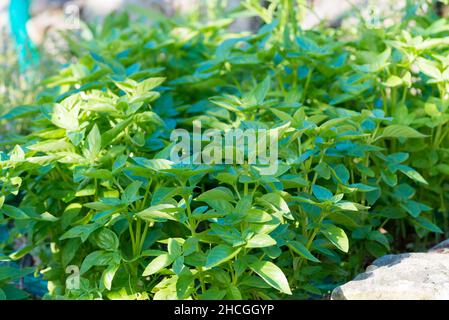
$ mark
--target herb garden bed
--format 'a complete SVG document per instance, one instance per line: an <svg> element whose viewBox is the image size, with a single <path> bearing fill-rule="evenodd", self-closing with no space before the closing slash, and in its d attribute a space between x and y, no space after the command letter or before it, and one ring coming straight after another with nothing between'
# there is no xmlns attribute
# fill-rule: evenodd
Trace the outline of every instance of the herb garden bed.
<svg viewBox="0 0 449 320"><path fill-rule="evenodd" d="M159 18L151 24L130 20L126 14L109 15L103 25L90 28L92 40L66 35L74 61L48 79L33 105L15 107L2 116L3 122L20 123L25 132L5 134L0 164L0 216L14 236L26 238L26 245L15 251L8 245L4 246L2 260L18 260L31 253L37 260L36 268L48 283L46 298L88 299L245 299L320 298L358 273L376 257L407 248L417 251L438 241L448 229L448 145L449 22L410 4L397 23L389 27L369 26L362 22L351 28L302 30L298 26L296 12L291 1L274 2L268 9L248 0L247 7L260 15L263 25L257 32L237 34L227 31L233 17L205 23ZM278 133L278 165L275 174L261 175L260 166L250 164L236 165L177 164L169 160L175 142L170 139L173 130L182 128L191 132L194 120L207 129L260 129Z"/></svg>

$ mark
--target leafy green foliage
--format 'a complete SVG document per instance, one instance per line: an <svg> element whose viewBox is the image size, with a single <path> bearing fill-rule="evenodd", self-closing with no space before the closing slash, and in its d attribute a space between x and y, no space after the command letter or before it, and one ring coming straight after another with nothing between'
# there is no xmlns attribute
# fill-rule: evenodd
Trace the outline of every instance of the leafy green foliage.
<svg viewBox="0 0 449 320"><path fill-rule="evenodd" d="M10 282L18 280L23 277L33 272L32 268L23 269L21 270L17 268L10 266L4 265L0 265L0 300L22 300L27 298L28 294L24 291L19 289L13 284Z"/></svg>
<svg viewBox="0 0 449 320"><path fill-rule="evenodd" d="M267 10L253 1L247 1L244 6L258 13L266 23L256 34L234 35L225 31L232 20L220 20L203 25L159 19L151 29L144 24L130 24L127 15L109 16L102 29L92 30L93 42L68 38L79 59L46 81L48 89L37 98L30 134L20 137L21 143L5 142L10 148L0 159L1 213L6 221L12 220L26 233L32 247L51 247L51 253L43 257L42 272L51 285L49 296L86 299L276 299L288 296L299 298L322 295L358 271L366 260L389 252L391 246L407 240L409 232L424 238L447 227L447 141L448 125L447 58L446 23L427 16L404 17L400 23L388 28L370 29L361 24L355 33L343 36L343 30L302 31L275 1ZM191 128L194 120L201 121L203 127L223 129L280 128L278 172L264 177L254 165L180 165L169 161L170 133L174 128ZM80 288L66 288L66 266L80 265ZM10 111L17 117L30 117L29 107ZM408 28L412 20L416 26Z"/></svg>

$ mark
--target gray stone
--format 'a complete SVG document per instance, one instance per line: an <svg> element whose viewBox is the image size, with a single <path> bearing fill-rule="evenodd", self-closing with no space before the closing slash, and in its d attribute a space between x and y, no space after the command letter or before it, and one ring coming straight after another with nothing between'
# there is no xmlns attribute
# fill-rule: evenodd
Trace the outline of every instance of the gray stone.
<svg viewBox="0 0 449 320"><path fill-rule="evenodd" d="M428 251L430 252L447 253L449 253L449 239L447 240L446 240L433 247Z"/></svg>
<svg viewBox="0 0 449 320"><path fill-rule="evenodd" d="M427 253L406 253L395 255L386 255L376 260L361 274L351 281L335 289L332 294L331 299L334 300L449 300L449 254L432 250ZM442 244L436 247L441 248Z"/></svg>

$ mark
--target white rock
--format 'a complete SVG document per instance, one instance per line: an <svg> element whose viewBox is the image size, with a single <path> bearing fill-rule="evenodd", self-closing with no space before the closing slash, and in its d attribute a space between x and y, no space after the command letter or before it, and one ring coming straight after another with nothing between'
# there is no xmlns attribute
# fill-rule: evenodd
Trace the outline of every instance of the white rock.
<svg viewBox="0 0 449 320"><path fill-rule="evenodd" d="M396 255L387 255L374 261L372 265L367 268L366 272L359 275L353 280L335 289L332 294L332 300L449 300L449 254L432 252L428 253L407 253Z"/></svg>

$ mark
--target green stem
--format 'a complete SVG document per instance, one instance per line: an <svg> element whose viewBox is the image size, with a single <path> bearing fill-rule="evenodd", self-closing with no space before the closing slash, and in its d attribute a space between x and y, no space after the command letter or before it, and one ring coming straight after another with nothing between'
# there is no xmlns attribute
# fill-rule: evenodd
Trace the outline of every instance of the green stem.
<svg viewBox="0 0 449 320"><path fill-rule="evenodd" d="M196 226L194 220L192 216L192 213L188 197L185 196L183 197L186 204L186 208L188 220L188 226L190 230L192 237L196 236L196 230L195 232Z"/></svg>
<svg viewBox="0 0 449 320"><path fill-rule="evenodd" d="M144 231L143 231L140 241L138 253L140 255L142 252L143 247L147 234L149 228L149 224L147 223L145 223Z"/></svg>
<svg viewBox="0 0 449 320"><path fill-rule="evenodd" d="M133 252L136 257L138 254L138 248L140 247L141 235L141 221L139 218L136 222L135 242L135 247L133 248Z"/></svg>
<svg viewBox="0 0 449 320"><path fill-rule="evenodd" d="M135 252L135 248L136 242L134 232L132 225L132 219L128 217L127 220L128 218L128 227L132 244L133 252L133 253Z"/></svg>

